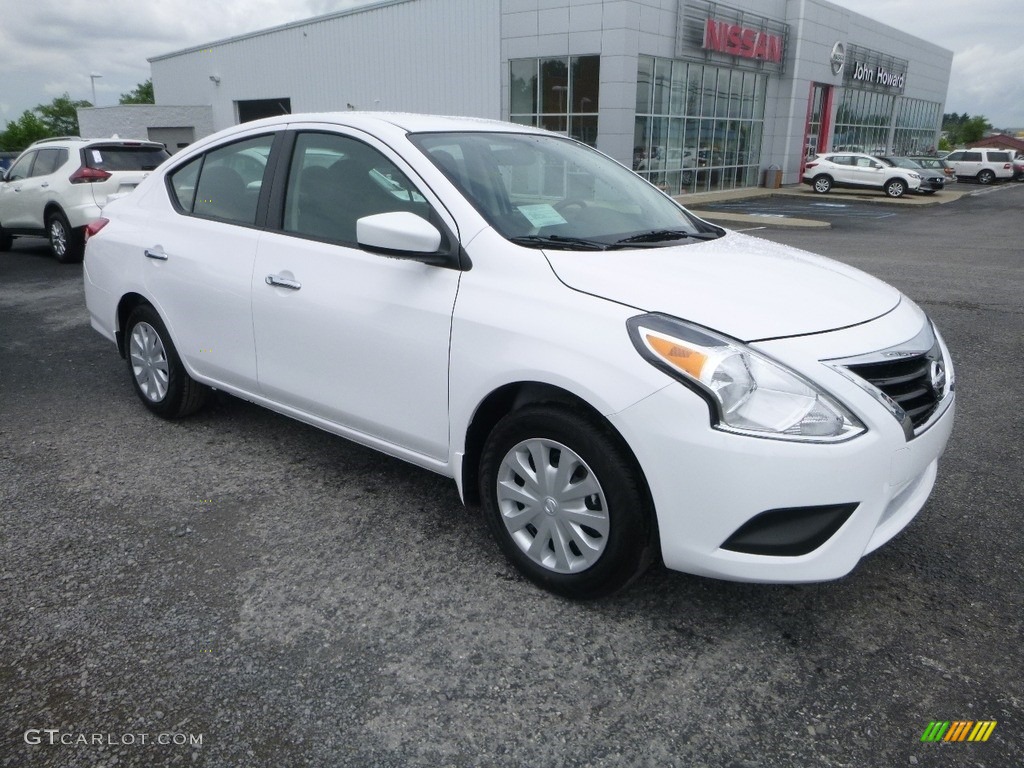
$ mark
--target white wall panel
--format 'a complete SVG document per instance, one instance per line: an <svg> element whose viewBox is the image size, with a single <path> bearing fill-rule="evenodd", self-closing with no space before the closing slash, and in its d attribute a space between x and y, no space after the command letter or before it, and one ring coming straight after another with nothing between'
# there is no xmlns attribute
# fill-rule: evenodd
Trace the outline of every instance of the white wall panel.
<svg viewBox="0 0 1024 768"><path fill-rule="evenodd" d="M235 101L256 99L290 98L292 112L346 110L349 104L360 110L412 111L498 118L500 114L500 30L498 0L407 0L379 4L219 42L150 60L157 104L195 104L210 100L217 130L236 123Z"/></svg>

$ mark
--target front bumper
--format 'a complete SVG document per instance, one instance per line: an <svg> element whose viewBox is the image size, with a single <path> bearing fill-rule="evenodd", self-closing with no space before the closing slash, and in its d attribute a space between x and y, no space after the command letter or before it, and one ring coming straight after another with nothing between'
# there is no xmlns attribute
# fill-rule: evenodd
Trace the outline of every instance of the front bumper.
<svg viewBox="0 0 1024 768"><path fill-rule="evenodd" d="M943 403L943 410L924 431L909 439L900 423L878 402L836 372L833 378L819 360L828 358L829 341L842 341L837 348L852 349L851 337L879 335L862 327L818 336L761 345L795 368L802 348L816 350L818 379L868 426L867 432L843 443L823 444L784 441L731 434L710 427L707 410L693 407L694 396L683 386L671 385L610 418L631 445L645 473L656 510L663 558L667 567L689 573L732 580L759 582L812 582L839 578L850 572L862 558L904 529L923 506L935 483L938 462L951 433L956 409L952 392ZM835 525L803 548L789 548L798 554L753 554L770 548L736 546L737 536L779 511L807 519L819 516L819 510L838 510ZM882 318L866 326L885 326L892 318ZM814 369L804 360L803 374Z"/></svg>

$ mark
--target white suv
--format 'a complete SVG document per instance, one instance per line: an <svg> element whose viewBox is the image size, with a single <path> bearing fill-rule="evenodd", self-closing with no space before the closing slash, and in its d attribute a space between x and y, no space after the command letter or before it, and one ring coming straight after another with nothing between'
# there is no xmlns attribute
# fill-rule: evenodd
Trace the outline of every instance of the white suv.
<svg viewBox="0 0 1024 768"><path fill-rule="evenodd" d="M943 159L953 167L956 176L974 178L978 183L988 184L998 179L1012 179L1015 174L1013 163L1014 151L996 148L972 148L952 152Z"/></svg>
<svg viewBox="0 0 1024 768"><path fill-rule="evenodd" d="M39 140L23 152L0 180L0 251L9 250L14 236L46 236L54 254L60 262L73 262L82 259L84 226L99 216L102 208L111 196L128 192L169 156L163 145L155 142L113 139L83 139L74 137Z"/></svg>
<svg viewBox="0 0 1024 768"><path fill-rule="evenodd" d="M806 164L803 176L803 182L812 186L815 192L827 193L834 187L862 188L882 190L890 197L897 198L909 191L917 191L920 187L922 179L920 173L904 168L891 166L868 154L847 152L838 152L818 155Z"/></svg>

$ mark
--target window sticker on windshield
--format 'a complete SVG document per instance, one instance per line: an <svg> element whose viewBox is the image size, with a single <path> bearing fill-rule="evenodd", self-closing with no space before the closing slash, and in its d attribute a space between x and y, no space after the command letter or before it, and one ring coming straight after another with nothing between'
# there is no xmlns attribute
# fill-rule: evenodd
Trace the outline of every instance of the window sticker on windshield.
<svg viewBox="0 0 1024 768"><path fill-rule="evenodd" d="M96 149L92 149L92 154L93 162L99 164L103 162L100 150Z"/></svg>
<svg viewBox="0 0 1024 768"><path fill-rule="evenodd" d="M543 227L563 224L568 223L551 204L533 204L531 205L522 205L518 206L519 211L527 218L531 225L539 228Z"/></svg>

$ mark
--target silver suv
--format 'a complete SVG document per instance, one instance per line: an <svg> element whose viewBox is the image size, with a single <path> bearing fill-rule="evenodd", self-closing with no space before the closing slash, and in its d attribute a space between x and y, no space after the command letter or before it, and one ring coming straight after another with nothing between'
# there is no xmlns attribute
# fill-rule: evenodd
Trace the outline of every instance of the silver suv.
<svg viewBox="0 0 1024 768"><path fill-rule="evenodd" d="M868 154L851 152L836 152L818 155L806 163L802 180L818 193L827 193L834 187L862 188L880 190L890 197L897 198L909 191L918 191L923 179L919 172L911 169L891 166Z"/></svg>
<svg viewBox="0 0 1024 768"><path fill-rule="evenodd" d="M0 179L0 251L10 250L14 236L42 236L48 238L54 255L61 262L81 261L83 250L85 225L99 216L102 208L111 196L127 193L169 156L163 145L155 142L117 139L84 139L76 137L63 137L37 141L24 151Z"/></svg>
<svg viewBox="0 0 1024 768"><path fill-rule="evenodd" d="M993 148L972 148L961 150L957 150L944 157L945 161L951 166L958 177L974 178L978 183L988 184L998 179L1012 179L1015 173L1013 165L1014 151L1005 149Z"/></svg>

